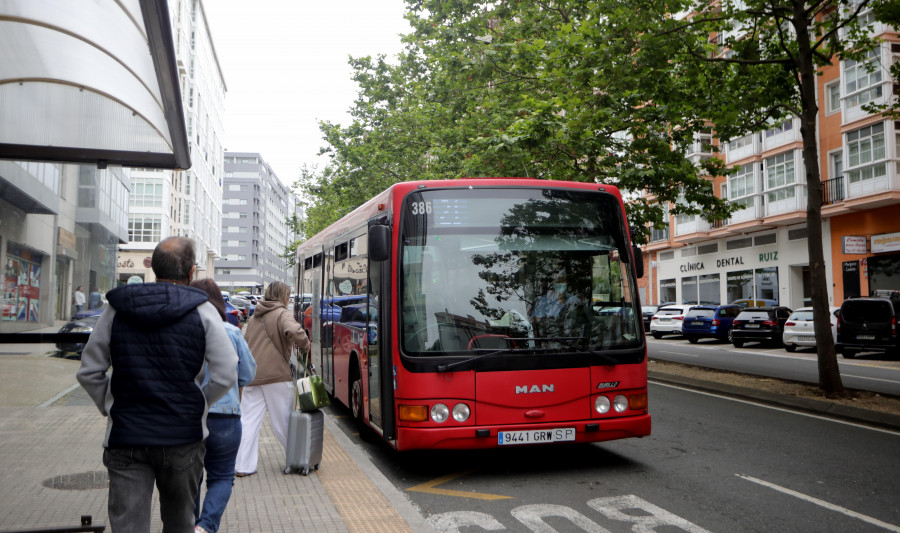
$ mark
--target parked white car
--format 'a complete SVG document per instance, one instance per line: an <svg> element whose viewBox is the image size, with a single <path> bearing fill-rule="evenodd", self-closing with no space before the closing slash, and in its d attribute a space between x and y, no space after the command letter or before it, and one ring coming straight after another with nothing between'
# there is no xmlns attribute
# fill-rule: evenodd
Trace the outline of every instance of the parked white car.
<svg viewBox="0 0 900 533"><path fill-rule="evenodd" d="M694 306L686 305L670 305L659 308L656 314L651 318L650 327L650 331L654 338L659 339L668 334L672 334L681 335L685 314Z"/></svg>
<svg viewBox="0 0 900 533"><path fill-rule="evenodd" d="M799 347L811 347L816 345L816 341L813 322L813 307L804 307L793 311L785 324L783 334L783 340L784 348L789 352L793 352ZM836 328L838 307L830 307L829 312L831 324L831 331L835 343L837 338L837 333Z"/></svg>

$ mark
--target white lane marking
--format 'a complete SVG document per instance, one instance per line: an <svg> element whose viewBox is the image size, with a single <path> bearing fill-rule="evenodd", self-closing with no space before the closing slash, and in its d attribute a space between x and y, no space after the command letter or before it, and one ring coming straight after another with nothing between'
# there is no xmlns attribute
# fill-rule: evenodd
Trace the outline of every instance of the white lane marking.
<svg viewBox="0 0 900 533"><path fill-rule="evenodd" d="M44 408L51 405L63 397L81 386L79 383L75 383L52 398L46 401L39 405L40 408Z"/></svg>
<svg viewBox="0 0 900 533"><path fill-rule="evenodd" d="M875 381L879 381L896 384L899 380L893 380L863 376L841 373L841 377L852 377L858 379L870 380Z"/></svg>
<svg viewBox="0 0 900 533"><path fill-rule="evenodd" d="M478 527L486 531L495 531L506 530L506 527L490 515L485 513L472 511L457 511L453 512L448 512L432 515L426 521L428 524L441 533L459 533L461 527Z"/></svg>
<svg viewBox="0 0 900 533"><path fill-rule="evenodd" d="M781 486L752 477L739 474L734 474L741 478L789 495L825 508L863 521L871 524L891 531L900 533L900 526L884 522L840 506L835 505L830 503Z"/></svg>
<svg viewBox="0 0 900 533"><path fill-rule="evenodd" d="M707 530L634 495L625 495L626 496L596 498L588 501L587 505L598 511L609 519L633 523L632 531L639 532L655 532L657 527L672 526L689 533L711 533Z"/></svg>
<svg viewBox="0 0 900 533"><path fill-rule="evenodd" d="M661 351L658 353L683 356L692 357L700 357L699 355L679 352L665 351Z"/></svg>
<svg viewBox="0 0 900 533"><path fill-rule="evenodd" d="M774 410L806 417L850 426L888 434L896 436L900 436L900 431L893 430L864 425L839 419L826 417L791 409L774 406L756 402L703 391L696 390L672 384L664 383L656 381L651 378L647 380L658 386L671 388L702 395L714 397L767 409Z"/></svg>
<svg viewBox="0 0 900 533"><path fill-rule="evenodd" d="M511 510L511 515L534 533L558 533L558 530L552 527L544 521L544 518L560 518L566 520L582 531L589 533L612 533L577 511L566 506L551 504L534 504L520 506Z"/></svg>

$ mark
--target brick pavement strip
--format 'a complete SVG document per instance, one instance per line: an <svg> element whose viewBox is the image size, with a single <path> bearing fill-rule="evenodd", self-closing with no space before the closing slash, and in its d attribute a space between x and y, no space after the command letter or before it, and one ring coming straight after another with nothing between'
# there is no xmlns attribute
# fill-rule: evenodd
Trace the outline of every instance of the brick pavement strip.
<svg viewBox="0 0 900 533"><path fill-rule="evenodd" d="M101 445L106 423L80 387L71 388L78 362L45 357L42 353L29 356L3 354L0 359L0 441L0 531L7 530L78 525L81 515L92 515L94 524L107 524L107 485ZM309 532L412 531L409 525L330 432L326 430L323 460L319 470L307 476L283 474L284 452L266 421L261 430L259 470L256 475L236 479L233 495L222 521L221 532ZM158 516L158 495L154 494L151 531L158 532L162 529Z"/></svg>
<svg viewBox="0 0 900 533"><path fill-rule="evenodd" d="M411 528L395 509L336 441L334 437L326 430L325 435L322 466L316 473L333 504L341 515L350 532L374 533L379 532L412 532Z"/></svg>

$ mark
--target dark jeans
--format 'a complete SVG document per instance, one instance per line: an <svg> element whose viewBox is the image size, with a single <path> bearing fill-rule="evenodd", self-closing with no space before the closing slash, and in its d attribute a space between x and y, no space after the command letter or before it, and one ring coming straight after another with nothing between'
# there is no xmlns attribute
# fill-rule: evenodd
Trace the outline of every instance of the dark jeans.
<svg viewBox="0 0 900 533"><path fill-rule="evenodd" d="M221 519L231 496L235 475L235 461L241 440L242 430L241 416L209 414L207 420L209 434L206 443L206 453L204 461L207 489L201 511L199 489L195 502L195 510L196 524L212 533L218 532Z"/></svg>
<svg viewBox="0 0 900 533"><path fill-rule="evenodd" d="M150 519L154 480L160 496L160 512L164 533L184 533L194 530L194 504L203 468L204 444L202 440L188 445L160 447L106 448L103 455L103 463L107 467L109 480L108 515L111 530L117 532L149 533Z"/></svg>

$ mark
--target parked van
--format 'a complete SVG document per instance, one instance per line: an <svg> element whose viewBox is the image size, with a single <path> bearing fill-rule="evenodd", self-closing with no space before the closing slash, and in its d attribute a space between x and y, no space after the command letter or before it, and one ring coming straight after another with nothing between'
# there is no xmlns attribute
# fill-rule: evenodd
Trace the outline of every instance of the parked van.
<svg viewBox="0 0 900 533"><path fill-rule="evenodd" d="M838 319L837 328L838 347L845 358L853 358L860 352L882 352L895 357L900 356L900 335L898 335L898 321L900 321L900 291L892 291L885 297L880 296L851 298L843 301Z"/></svg>

